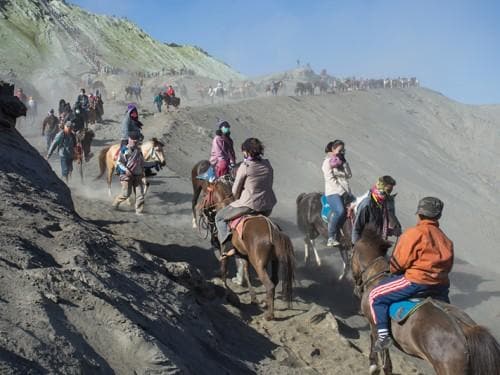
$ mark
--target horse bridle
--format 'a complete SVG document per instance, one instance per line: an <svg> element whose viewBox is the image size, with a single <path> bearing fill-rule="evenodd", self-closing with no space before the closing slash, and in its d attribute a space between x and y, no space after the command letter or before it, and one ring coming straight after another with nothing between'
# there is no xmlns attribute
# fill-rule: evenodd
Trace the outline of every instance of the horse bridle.
<svg viewBox="0 0 500 375"><path fill-rule="evenodd" d="M379 256L368 263L361 271L358 277L355 278L354 294L360 298L361 298L367 285L381 277L386 275L390 273L388 268L385 269L369 277L365 280L363 280L365 274L370 268L381 260L386 261L385 256ZM358 256L358 260L361 268L361 263ZM352 270L352 264L351 267Z"/></svg>

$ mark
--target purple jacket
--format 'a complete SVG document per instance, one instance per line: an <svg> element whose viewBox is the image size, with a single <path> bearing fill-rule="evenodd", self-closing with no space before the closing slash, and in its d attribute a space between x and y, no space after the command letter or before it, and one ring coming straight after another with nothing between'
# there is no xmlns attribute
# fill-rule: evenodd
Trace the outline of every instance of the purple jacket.
<svg viewBox="0 0 500 375"><path fill-rule="evenodd" d="M235 159L235 154L233 146L233 142L231 138L223 135L216 135L213 140L212 145L210 160L209 160L212 165L216 165L219 160L225 160L231 163L235 163L236 157Z"/></svg>

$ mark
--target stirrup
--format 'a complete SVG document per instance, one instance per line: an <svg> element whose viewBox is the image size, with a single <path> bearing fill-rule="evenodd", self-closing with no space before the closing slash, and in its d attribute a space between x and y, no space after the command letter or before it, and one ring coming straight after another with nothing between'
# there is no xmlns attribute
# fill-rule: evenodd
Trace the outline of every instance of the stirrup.
<svg viewBox="0 0 500 375"><path fill-rule="evenodd" d="M233 248L232 248L226 252L221 253L221 260L224 259L225 259L232 256L236 254L236 250Z"/></svg>

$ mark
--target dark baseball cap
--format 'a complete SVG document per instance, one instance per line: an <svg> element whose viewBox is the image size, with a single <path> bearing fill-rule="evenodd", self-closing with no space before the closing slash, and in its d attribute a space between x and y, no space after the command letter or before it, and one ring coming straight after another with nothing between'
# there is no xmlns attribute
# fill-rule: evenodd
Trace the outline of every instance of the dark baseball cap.
<svg viewBox="0 0 500 375"><path fill-rule="evenodd" d="M444 204L441 200L435 197L423 197L418 203L416 214L423 215L429 218L439 218L442 212Z"/></svg>

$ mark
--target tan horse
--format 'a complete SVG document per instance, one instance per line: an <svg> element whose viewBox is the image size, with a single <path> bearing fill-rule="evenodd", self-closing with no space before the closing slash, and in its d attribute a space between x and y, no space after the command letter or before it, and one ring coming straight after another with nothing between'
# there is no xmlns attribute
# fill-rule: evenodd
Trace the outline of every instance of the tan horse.
<svg viewBox="0 0 500 375"><path fill-rule="evenodd" d="M115 144L104 148L100 151L99 160L100 174L95 178L97 179L101 178L107 170L107 176L108 192L111 197L111 187L112 177L116 167L116 157L120 144ZM157 164L164 167L166 164L164 152L164 144L154 137L150 141L144 142L141 146L142 153L144 157L146 164L151 166ZM142 178L145 185L145 189L144 196L148 189L149 185L147 182L145 177Z"/></svg>

